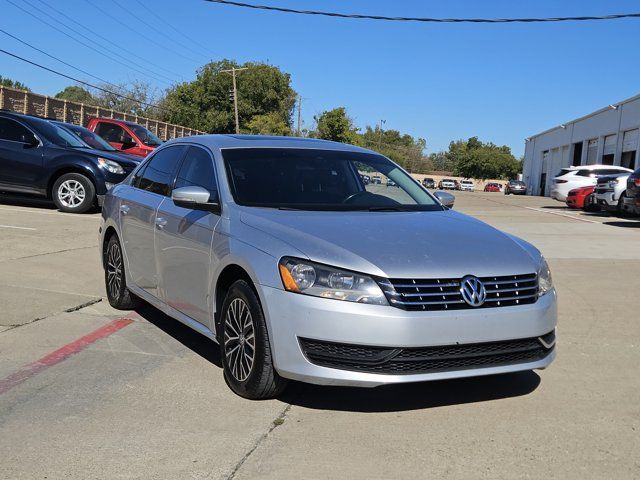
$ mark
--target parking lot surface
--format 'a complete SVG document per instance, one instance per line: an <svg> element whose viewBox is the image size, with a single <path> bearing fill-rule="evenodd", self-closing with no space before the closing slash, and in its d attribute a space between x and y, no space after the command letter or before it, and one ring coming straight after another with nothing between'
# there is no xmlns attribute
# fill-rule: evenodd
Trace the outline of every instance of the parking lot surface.
<svg viewBox="0 0 640 480"><path fill-rule="evenodd" d="M456 209L530 241L543 251L551 267L559 297L558 358L546 371L368 389L333 388L294 384L278 399L253 403L235 396L225 385L215 344L148 306L137 312L115 312L104 299L103 275L97 252L98 214L63 215L44 203L0 200L0 478L147 479L452 478L640 479L640 326L637 303L640 286L640 220L570 212L559 203L545 198L504 196L500 194L456 192Z"/></svg>

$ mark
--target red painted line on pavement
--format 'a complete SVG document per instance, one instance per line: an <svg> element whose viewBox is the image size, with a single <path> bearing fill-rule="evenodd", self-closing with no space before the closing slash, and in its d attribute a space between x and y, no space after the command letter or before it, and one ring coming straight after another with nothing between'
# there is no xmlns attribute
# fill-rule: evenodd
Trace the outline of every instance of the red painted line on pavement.
<svg viewBox="0 0 640 480"><path fill-rule="evenodd" d="M69 343L34 362L24 366L14 373L0 380L0 395L5 393L32 377L40 373L44 370L65 360L71 356L81 351L98 340L104 338L133 323L133 320L126 318L117 319L70 343Z"/></svg>

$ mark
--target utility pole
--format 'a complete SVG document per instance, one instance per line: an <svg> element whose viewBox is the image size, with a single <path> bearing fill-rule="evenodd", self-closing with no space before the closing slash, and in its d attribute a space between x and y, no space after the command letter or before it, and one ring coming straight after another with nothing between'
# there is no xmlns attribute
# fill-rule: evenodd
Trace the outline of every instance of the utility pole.
<svg viewBox="0 0 640 480"><path fill-rule="evenodd" d="M302 99L301 95L298 95L298 106L297 125L297 137L301 136L301 117Z"/></svg>
<svg viewBox="0 0 640 480"><path fill-rule="evenodd" d="M238 105L238 101L236 79L236 72L246 70L249 68L237 68L233 67L230 69L220 71L223 73L232 73L233 91L233 95L235 115L235 124L236 134L239 134L239 122Z"/></svg>
<svg viewBox="0 0 640 480"><path fill-rule="evenodd" d="M379 131L378 146L378 150L381 150L382 138L382 125L385 124L386 124L386 120L382 120L381 118L379 125Z"/></svg>

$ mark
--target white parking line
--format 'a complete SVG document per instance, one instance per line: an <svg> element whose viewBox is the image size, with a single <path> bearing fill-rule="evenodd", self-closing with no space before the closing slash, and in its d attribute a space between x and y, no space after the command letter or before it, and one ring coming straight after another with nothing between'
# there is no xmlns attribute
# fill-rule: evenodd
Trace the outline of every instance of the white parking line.
<svg viewBox="0 0 640 480"><path fill-rule="evenodd" d="M8 225L0 225L0 228L6 228L24 230L35 231L38 229L29 227L24 227Z"/></svg>
<svg viewBox="0 0 640 480"><path fill-rule="evenodd" d="M523 206L523 208L539 212L544 213L560 216L576 220L590 223L601 224L602 222L581 218L577 216L570 214L557 212L553 212L546 210L541 209L532 207Z"/></svg>

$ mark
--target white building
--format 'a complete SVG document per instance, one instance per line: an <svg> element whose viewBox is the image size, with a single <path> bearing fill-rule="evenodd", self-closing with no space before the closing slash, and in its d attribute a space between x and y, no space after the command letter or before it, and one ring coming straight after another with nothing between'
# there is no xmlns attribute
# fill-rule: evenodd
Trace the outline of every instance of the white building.
<svg viewBox="0 0 640 480"><path fill-rule="evenodd" d="M634 169L640 167L639 129L640 125L640 95L631 98L532 136L526 139L523 172L524 181L529 185L529 195L549 195L554 176L564 167L594 164L619 165Z"/></svg>

